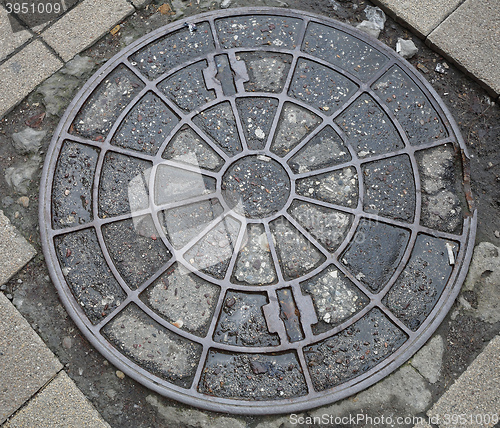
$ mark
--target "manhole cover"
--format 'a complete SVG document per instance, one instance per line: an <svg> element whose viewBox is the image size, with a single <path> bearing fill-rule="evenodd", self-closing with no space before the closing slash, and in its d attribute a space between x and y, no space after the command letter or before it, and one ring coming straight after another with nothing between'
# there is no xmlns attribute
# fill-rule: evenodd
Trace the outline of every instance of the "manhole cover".
<svg viewBox="0 0 500 428"><path fill-rule="evenodd" d="M463 280L474 243L475 221L471 211L463 141L449 113L430 86L408 64L383 45L345 25L305 13L280 9L233 9L193 17L186 23L178 22L147 35L114 57L86 84L65 113L47 155L41 189L41 228L46 259L60 296L77 325L106 358L134 379L166 396L207 409L249 414L290 412L307 409L343 398L371 385L406 361L429 337L449 310Z"/></svg>

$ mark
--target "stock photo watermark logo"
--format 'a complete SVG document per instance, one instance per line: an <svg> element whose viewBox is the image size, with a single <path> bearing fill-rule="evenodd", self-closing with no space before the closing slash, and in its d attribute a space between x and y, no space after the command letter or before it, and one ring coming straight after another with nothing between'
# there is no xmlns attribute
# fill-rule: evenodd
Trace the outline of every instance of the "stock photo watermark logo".
<svg viewBox="0 0 500 428"><path fill-rule="evenodd" d="M442 414L434 414L428 418L428 423L426 417L411 415L389 415L371 416L364 413L350 414L341 416L324 413L318 416L304 416L296 414L290 414L289 419L291 425L295 426L334 425L367 426L373 427L377 426L384 427L390 427L426 425L428 424L437 425L443 424L447 426L480 426L494 424L498 424L499 420L499 415L495 413L460 414L458 413Z"/></svg>
<svg viewBox="0 0 500 428"><path fill-rule="evenodd" d="M371 416L364 413L350 414L342 416L334 415L325 413L319 416L304 416L293 414L289 415L290 424L294 426L328 425L373 426L379 426L384 427L391 426L396 427L406 425L410 425L425 424L425 418L423 417L409 415L405 416L401 416L391 415L387 416L383 415L379 416Z"/></svg>
<svg viewBox="0 0 500 428"><path fill-rule="evenodd" d="M14 33L28 29L35 29L40 26L48 23L56 19L68 10L76 1L74 0L1 0L0 2L6 11L9 22Z"/></svg>

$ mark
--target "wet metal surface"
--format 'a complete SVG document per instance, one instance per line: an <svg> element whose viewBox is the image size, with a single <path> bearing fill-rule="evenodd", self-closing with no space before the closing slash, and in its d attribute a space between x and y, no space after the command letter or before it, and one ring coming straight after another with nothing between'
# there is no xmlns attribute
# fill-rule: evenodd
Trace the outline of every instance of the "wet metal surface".
<svg viewBox="0 0 500 428"><path fill-rule="evenodd" d="M45 256L60 297L80 329L106 358L131 377L165 396L210 410L249 414L296 412L330 403L362 390L400 366L424 344L448 312L464 278L474 242L475 215L470 205L465 147L454 122L434 91L410 66L388 48L348 26L310 14L282 9L232 9L193 17L187 21L197 27L176 23L146 35L113 58L87 83L64 114L47 155L41 187L40 223Z"/></svg>

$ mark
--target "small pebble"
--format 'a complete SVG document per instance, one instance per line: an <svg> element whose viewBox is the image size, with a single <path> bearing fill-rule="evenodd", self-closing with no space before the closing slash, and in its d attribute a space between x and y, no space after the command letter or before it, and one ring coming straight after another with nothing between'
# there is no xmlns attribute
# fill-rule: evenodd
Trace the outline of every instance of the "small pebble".
<svg viewBox="0 0 500 428"><path fill-rule="evenodd" d="M183 324L184 324L182 320L178 320L172 323L172 325L176 326L174 327L182 328Z"/></svg>
<svg viewBox="0 0 500 428"><path fill-rule="evenodd" d="M70 349L72 345L72 338L68 336L67 336L63 338L62 342L62 346L67 349Z"/></svg>
<svg viewBox="0 0 500 428"><path fill-rule="evenodd" d="M116 372L116 376L120 379L124 379L125 378L125 374L121 371L117 370Z"/></svg>
<svg viewBox="0 0 500 428"><path fill-rule="evenodd" d="M429 73L429 69L422 64L420 63L419 62L416 66L419 70L426 74Z"/></svg>
<svg viewBox="0 0 500 428"><path fill-rule="evenodd" d="M13 304L18 308L20 308L21 307L23 303L23 299L16 297L14 297L12 301Z"/></svg>
<svg viewBox="0 0 500 428"><path fill-rule="evenodd" d="M435 71L441 74L446 74L446 69L443 64L439 63L437 63L435 69Z"/></svg>
<svg viewBox="0 0 500 428"><path fill-rule="evenodd" d="M22 196L16 201L24 207L27 208L29 205L30 200L29 199L27 196Z"/></svg>
<svg viewBox="0 0 500 428"><path fill-rule="evenodd" d="M407 40L400 38L398 38L398 40L396 44L396 52L400 54L403 57L408 59L413 57L417 52L418 54L418 48L417 48L412 40Z"/></svg>

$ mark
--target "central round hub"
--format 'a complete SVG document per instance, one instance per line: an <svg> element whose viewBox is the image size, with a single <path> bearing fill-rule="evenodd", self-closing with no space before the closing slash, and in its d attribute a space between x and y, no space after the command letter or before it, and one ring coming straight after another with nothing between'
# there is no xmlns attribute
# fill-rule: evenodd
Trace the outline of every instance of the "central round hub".
<svg viewBox="0 0 500 428"><path fill-rule="evenodd" d="M228 205L236 212L250 218L264 218L277 212L283 208L290 195L290 179L284 168L277 162L265 156L247 156L233 163L224 174L222 181L222 193Z"/></svg>

